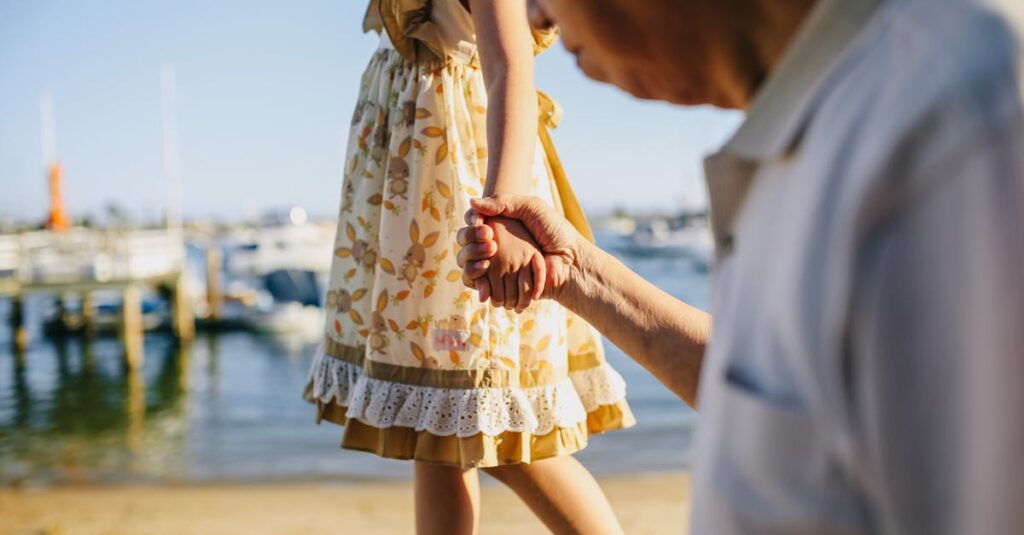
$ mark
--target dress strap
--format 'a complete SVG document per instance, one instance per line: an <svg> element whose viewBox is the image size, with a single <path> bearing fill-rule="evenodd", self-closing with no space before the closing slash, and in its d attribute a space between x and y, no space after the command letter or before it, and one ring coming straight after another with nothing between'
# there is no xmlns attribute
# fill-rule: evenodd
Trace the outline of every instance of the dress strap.
<svg viewBox="0 0 1024 535"><path fill-rule="evenodd" d="M575 194L567 177L550 135L549 130L557 127L561 119L562 109L552 98L543 91L537 90L539 119L538 124L538 132L541 143L551 169L552 178L557 190L563 214L585 238L593 242L594 236L590 225Z"/></svg>

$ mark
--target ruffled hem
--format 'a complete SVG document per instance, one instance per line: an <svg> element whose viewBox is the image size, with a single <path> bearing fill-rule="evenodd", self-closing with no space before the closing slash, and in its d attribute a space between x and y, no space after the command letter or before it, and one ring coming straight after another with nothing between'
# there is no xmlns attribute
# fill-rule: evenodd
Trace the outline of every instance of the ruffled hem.
<svg viewBox="0 0 1024 535"><path fill-rule="evenodd" d="M322 344L317 350L312 363L303 397L310 402L326 405L333 404L348 407L351 393L362 372L361 366L327 355L325 346Z"/></svg>
<svg viewBox="0 0 1024 535"><path fill-rule="evenodd" d="M599 434L611 431L629 428L636 424L635 418L628 404L625 400L621 400L615 403L606 405L600 405L593 410L587 412L587 428L590 434Z"/></svg>
<svg viewBox="0 0 1024 535"><path fill-rule="evenodd" d="M589 435L631 427L635 419L625 399L625 381L605 362L596 367L571 372L568 378L555 384L526 388L443 389L394 383L364 376L359 365L328 355L321 348L312 364L304 398L316 405L317 423L323 420L346 426L342 448L372 452L386 458L407 459L465 467L484 467L526 462L576 452L586 446Z"/></svg>
<svg viewBox="0 0 1024 535"><path fill-rule="evenodd" d="M591 412L603 405L612 405L623 401L626 396L626 383L619 373L606 363L602 362L597 366L580 370L574 370L569 373L569 378L586 411Z"/></svg>
<svg viewBox="0 0 1024 535"><path fill-rule="evenodd" d="M417 431L411 428L398 426L381 429L357 420L349 420L346 426L341 446L346 449L375 453L380 457L402 460L410 460L470 468L483 468L503 465L528 463L547 458L576 453L587 445L589 435L586 422L581 422L571 427L553 429L545 434L509 431L493 436L480 433L468 437L450 436L438 436L426 431Z"/></svg>
<svg viewBox="0 0 1024 535"><path fill-rule="evenodd" d="M317 421L325 420L345 427L341 446L346 449L375 453L380 457L401 460L411 460L464 467L488 467L529 462L577 452L586 447L590 435L631 427L635 420L627 404L623 401L615 404L601 406L587 415L587 420L573 426L553 429L546 434L538 435L532 433L508 431L496 436L491 436L481 433L467 437L434 435L430 432L395 426L383 429L346 417L347 408L336 404L317 403Z"/></svg>
<svg viewBox="0 0 1024 535"><path fill-rule="evenodd" d="M525 388L490 388L458 389L423 387L392 382L361 376L353 387L349 401L347 416L379 428L407 427L441 436L456 435L460 437L468 437L480 433L494 436L509 431L545 435L553 429L570 427L586 420L586 411L570 380L566 379L554 384Z"/></svg>

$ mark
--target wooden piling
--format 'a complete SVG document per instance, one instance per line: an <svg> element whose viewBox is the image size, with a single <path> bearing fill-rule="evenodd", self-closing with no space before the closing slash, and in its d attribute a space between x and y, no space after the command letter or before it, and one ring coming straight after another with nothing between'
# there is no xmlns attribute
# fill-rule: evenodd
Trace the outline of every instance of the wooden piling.
<svg viewBox="0 0 1024 535"><path fill-rule="evenodd" d="M57 311L58 322L62 333L67 333L69 329L71 329L73 325L73 321L68 312L64 294L58 293L54 297L54 304Z"/></svg>
<svg viewBox="0 0 1024 535"><path fill-rule="evenodd" d="M221 280L222 258L221 252L215 244L206 248L206 265L207 287L206 291L208 310L208 318L212 320L220 319L221 309L223 302L223 295L221 291Z"/></svg>
<svg viewBox="0 0 1024 535"><path fill-rule="evenodd" d="M21 354L27 349L28 343L28 335L25 325L24 302L21 295L17 295L12 300L10 317L13 347L16 355Z"/></svg>
<svg viewBox="0 0 1024 535"><path fill-rule="evenodd" d="M87 291L82 293L80 302L82 331L86 334L90 334L94 331L93 314L93 305L91 293Z"/></svg>
<svg viewBox="0 0 1024 535"><path fill-rule="evenodd" d="M124 354L124 362L127 369L132 370L141 368L143 361L143 324L141 300L141 293L137 287L129 285L122 290L122 303L120 327Z"/></svg>
<svg viewBox="0 0 1024 535"><path fill-rule="evenodd" d="M189 382L191 368L192 356L192 341L186 341L178 344L175 357L177 358L177 379L179 388L184 392L189 390L190 380Z"/></svg>
<svg viewBox="0 0 1024 535"><path fill-rule="evenodd" d="M125 442L127 449L131 452L140 452L144 447L145 415L145 382L140 369L126 369L125 374L125 408L127 419L127 425L125 431ZM133 466L140 461L138 456L133 455L131 459Z"/></svg>
<svg viewBox="0 0 1024 535"><path fill-rule="evenodd" d="M15 347L13 350L14 356L14 361L16 368L20 368L25 366L26 362L26 350L22 348Z"/></svg>
<svg viewBox="0 0 1024 535"><path fill-rule="evenodd" d="M195 321L189 297L185 288L183 275L179 275L176 279L171 289L171 308L173 332L179 341L189 341L193 339L195 330Z"/></svg>

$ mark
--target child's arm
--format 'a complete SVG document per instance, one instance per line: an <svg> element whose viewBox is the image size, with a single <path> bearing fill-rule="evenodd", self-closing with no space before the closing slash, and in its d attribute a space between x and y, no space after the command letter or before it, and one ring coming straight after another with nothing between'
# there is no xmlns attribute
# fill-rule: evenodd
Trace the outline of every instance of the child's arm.
<svg viewBox="0 0 1024 535"><path fill-rule="evenodd" d="M487 127L488 153L487 176L484 191L485 197L500 194L524 194L528 192L537 133L537 99L533 76L533 44L527 21L525 0L469 0L477 35L478 50L488 95ZM503 218L487 220L494 230L495 240L501 246L498 254L491 260L485 288L479 287L482 300L489 295L495 305L522 311L538 295L546 274L543 259L531 237L520 222Z"/></svg>

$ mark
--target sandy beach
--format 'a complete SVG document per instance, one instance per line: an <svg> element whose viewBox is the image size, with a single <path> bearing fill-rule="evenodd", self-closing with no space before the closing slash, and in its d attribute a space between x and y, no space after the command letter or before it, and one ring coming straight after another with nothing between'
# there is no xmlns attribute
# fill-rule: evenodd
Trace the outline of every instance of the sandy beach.
<svg viewBox="0 0 1024 535"><path fill-rule="evenodd" d="M349 534L413 534L412 494L410 482L369 482L344 484L308 483L234 485L221 484L170 486L57 487L41 490L0 490L0 534L106 535L229 534L263 535L344 533ZM688 516L689 477L683 472L605 477L600 480L628 534L685 534L684 519ZM484 484L481 534L507 534L546 533L544 528L509 490L497 484Z"/></svg>

